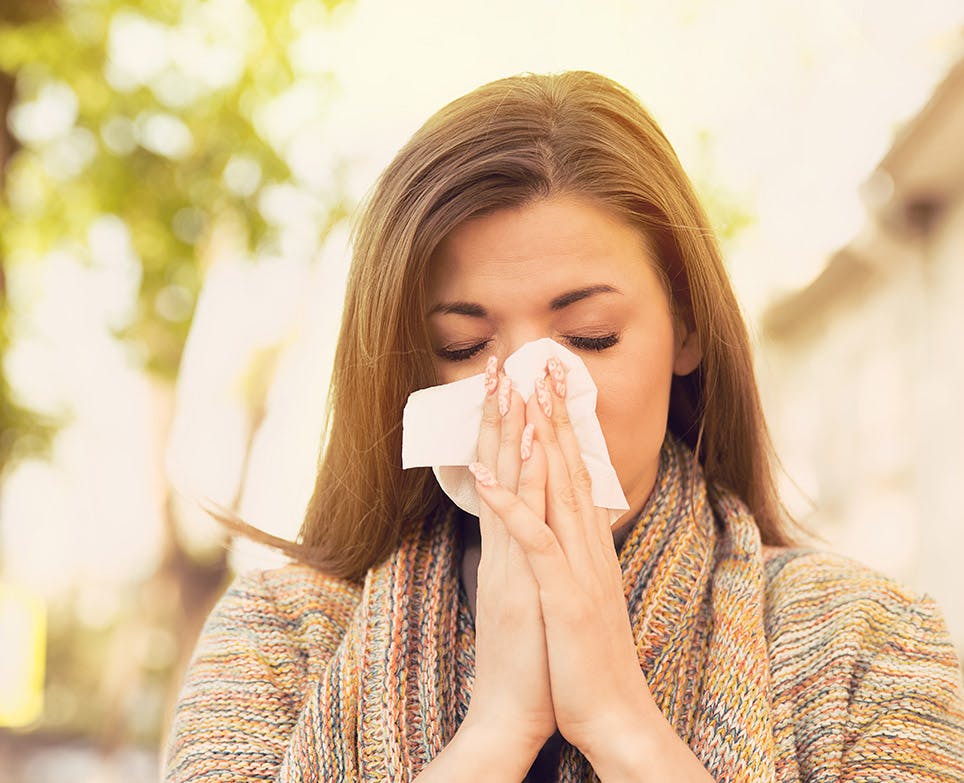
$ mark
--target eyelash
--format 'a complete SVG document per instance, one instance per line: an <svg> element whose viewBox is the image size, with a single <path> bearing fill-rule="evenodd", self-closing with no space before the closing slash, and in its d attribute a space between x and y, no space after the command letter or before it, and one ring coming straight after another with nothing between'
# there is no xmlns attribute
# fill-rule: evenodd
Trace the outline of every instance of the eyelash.
<svg viewBox="0 0 964 783"><path fill-rule="evenodd" d="M603 337L593 338L569 336L564 338L577 349L596 351L603 351L613 346L619 342L619 333L613 333ZM464 361L473 357L487 345L489 340L469 348L456 350L437 350L437 355L441 358L452 362Z"/></svg>

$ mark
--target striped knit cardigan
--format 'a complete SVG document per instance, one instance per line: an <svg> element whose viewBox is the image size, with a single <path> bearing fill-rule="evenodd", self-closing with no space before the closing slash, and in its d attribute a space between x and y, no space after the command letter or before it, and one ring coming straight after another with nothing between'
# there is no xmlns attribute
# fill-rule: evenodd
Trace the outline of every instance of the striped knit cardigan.
<svg viewBox="0 0 964 783"><path fill-rule="evenodd" d="M813 550L760 547L758 534L747 537L736 565L757 569L760 601L741 604L724 617L693 609L692 624L707 623L703 636L681 636L671 621L688 610L673 600L681 569L707 570L689 562L701 538L687 537L691 518L703 518L711 535L714 517L741 521L743 532L757 530L743 507L731 497L710 511L699 471L686 472L681 444L668 438L651 501L619 552L625 573L646 574L646 590L628 591L631 621L638 613L639 595L659 593L658 609L646 612L647 622L665 630L637 632L641 664L659 706L717 780L829 783L833 781L964 781L964 704L960 664L935 601L842 556ZM370 570L363 585L328 576L300 563L238 576L207 618L182 685L166 747L164 776L167 783L410 779L447 743L468 707L475 641L463 591L458 588L461 542L453 506L441 519L426 521L386 564ZM558 780L599 780L577 749L565 743ZM680 490L688 476L702 492L684 514ZM735 552L733 543L713 548L712 571L724 571L722 551ZM699 661L721 661L722 679L704 676ZM709 682L710 699L690 694L692 682ZM759 654L752 634L754 606L759 607ZM664 631L663 652L644 637ZM710 656L714 635L724 640L722 655ZM697 648L695 656L676 656L673 646ZM728 640L726 625L747 624ZM378 603L392 592L394 602Z"/></svg>

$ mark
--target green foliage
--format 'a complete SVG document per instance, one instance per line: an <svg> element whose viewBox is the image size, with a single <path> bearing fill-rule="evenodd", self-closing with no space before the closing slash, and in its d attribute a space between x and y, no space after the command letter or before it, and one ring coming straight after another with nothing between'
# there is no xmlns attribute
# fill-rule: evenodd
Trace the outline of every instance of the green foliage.
<svg viewBox="0 0 964 783"><path fill-rule="evenodd" d="M249 249L270 238L272 230L258 210L259 187L240 193L227 187L223 175L231 160L257 164L259 186L286 181L291 175L279 152L259 134L255 120L258 109L297 79L285 56L294 31L292 3L263 1L235 4L248 18L245 57L237 78L215 86L198 85L172 68L145 83L130 83L112 73L110 45L119 18L170 28L189 25L213 4L165 1L76 0L63 4L60 12L23 25L0 27L0 69L17 74L18 103L30 101L51 85L68 88L76 103L76 120L64 139L40 145L21 138L24 146L8 165L7 199L0 209L0 253L7 263L26 263L65 243L83 253L92 221L103 214L117 215L128 229L143 271L135 319L116 331L118 337L133 344L149 370L174 379L203 277L204 248L217 221L227 215L246 229ZM307 8L322 16L340 4L302 1L296 4L303 17ZM146 140L152 122L170 150Z"/></svg>
<svg viewBox="0 0 964 783"><path fill-rule="evenodd" d="M10 465L27 458L50 459L54 434L67 423L67 419L43 415L16 401L5 375L0 375L0 466ZM0 338L0 356L6 350L8 340ZM0 318L6 319L7 315L5 311L0 311Z"/></svg>
<svg viewBox="0 0 964 783"><path fill-rule="evenodd" d="M743 196L732 192L719 185L713 169L712 138L708 132L704 130L699 134L700 148L700 156L692 175L695 188L724 250L724 259L726 248L747 228L753 224L755 217Z"/></svg>

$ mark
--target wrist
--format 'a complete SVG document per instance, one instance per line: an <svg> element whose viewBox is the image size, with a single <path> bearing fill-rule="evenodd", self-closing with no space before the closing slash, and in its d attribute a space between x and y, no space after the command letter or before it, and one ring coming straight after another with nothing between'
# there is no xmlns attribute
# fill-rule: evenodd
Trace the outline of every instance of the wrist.
<svg viewBox="0 0 964 783"><path fill-rule="evenodd" d="M603 783L621 783L631 781L638 783L649 779L647 767L652 767L654 744L651 728L652 717L647 720L628 719L622 720L614 719L607 729L597 734L598 739L580 750Z"/></svg>
<svg viewBox="0 0 964 783"><path fill-rule="evenodd" d="M635 715L613 722L608 731L600 733L600 741L582 751L603 783L648 783L654 781L674 780L680 783L713 783L712 779L699 760L653 702Z"/></svg>
<svg viewBox="0 0 964 783"><path fill-rule="evenodd" d="M508 734L495 726L467 719L460 726L449 743L422 771L416 779L418 783L448 782L467 783L471 781L510 781L516 783L524 778L538 753L538 748L532 749L531 744Z"/></svg>

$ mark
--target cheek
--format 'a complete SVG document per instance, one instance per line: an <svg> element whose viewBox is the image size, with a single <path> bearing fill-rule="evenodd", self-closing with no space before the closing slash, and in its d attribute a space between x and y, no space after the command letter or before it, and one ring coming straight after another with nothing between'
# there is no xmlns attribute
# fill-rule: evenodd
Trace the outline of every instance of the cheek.
<svg viewBox="0 0 964 783"><path fill-rule="evenodd" d="M661 334L651 341L628 347L623 360L594 375L598 391L596 411L614 464L650 459L652 450L658 450L664 436L669 404L669 396L672 378L673 349L671 333Z"/></svg>
<svg viewBox="0 0 964 783"><path fill-rule="evenodd" d="M605 428L606 421L612 422L612 432L620 432L630 440L646 422L662 417L664 422L668 407L669 391L671 380L671 367L661 362L657 365L647 365L640 363L632 363L620 368L618 372L607 373L597 383L597 415Z"/></svg>
<svg viewBox="0 0 964 783"><path fill-rule="evenodd" d="M434 364L438 385L442 385L458 381L475 374L484 371L484 366L480 368L474 360L462 362L451 362L435 359Z"/></svg>
<svg viewBox="0 0 964 783"><path fill-rule="evenodd" d="M453 382L459 379L456 373L451 370L449 365L436 362L435 365L436 373L436 377L439 385L442 385Z"/></svg>

